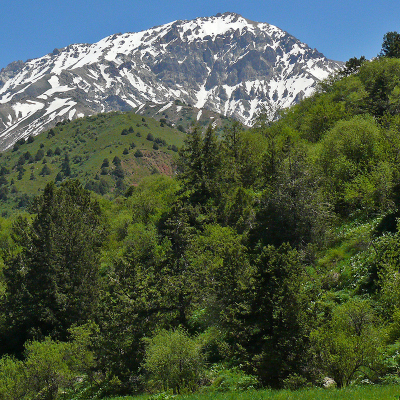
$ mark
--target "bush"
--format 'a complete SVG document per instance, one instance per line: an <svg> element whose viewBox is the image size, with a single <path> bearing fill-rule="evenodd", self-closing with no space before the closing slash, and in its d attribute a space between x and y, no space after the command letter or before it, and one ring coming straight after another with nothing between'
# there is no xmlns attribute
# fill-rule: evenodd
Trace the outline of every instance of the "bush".
<svg viewBox="0 0 400 400"><path fill-rule="evenodd" d="M149 387L164 391L172 389L174 394L187 390L193 391L197 386L204 367L204 361L201 352L201 348L196 339L191 338L184 329L177 329L173 331L162 330L152 338L146 340L147 344L145 359L145 369L150 373Z"/></svg>
<svg viewBox="0 0 400 400"><path fill-rule="evenodd" d="M53 400L58 398L60 389L72 388L77 377L90 371L94 364L94 356L88 349L92 341L92 335L96 328L93 324L86 325L69 330L73 339L70 343L59 342L46 338L43 342L35 341L30 341L25 344L25 361L20 361L7 357L0 358L0 400L17 400L40 399Z"/></svg>
<svg viewBox="0 0 400 400"><path fill-rule="evenodd" d="M245 374L245 373L237 368L226 368L220 365L216 365L211 369L209 377L212 383L210 387L211 391L222 392L229 392L249 390L253 389L259 386L259 382L255 376Z"/></svg>

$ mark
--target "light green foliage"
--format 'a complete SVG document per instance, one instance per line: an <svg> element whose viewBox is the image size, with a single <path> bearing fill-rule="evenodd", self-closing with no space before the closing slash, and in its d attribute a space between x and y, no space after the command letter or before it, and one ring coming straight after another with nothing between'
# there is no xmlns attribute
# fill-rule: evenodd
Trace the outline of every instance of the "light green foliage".
<svg viewBox="0 0 400 400"><path fill-rule="evenodd" d="M237 392L255 389L259 386L259 382L255 376L246 374L238 368L227 368L221 365L214 365L208 373L211 381L211 385L207 390L211 392Z"/></svg>
<svg viewBox="0 0 400 400"><path fill-rule="evenodd" d="M47 337L43 342L30 341L25 344L24 361L18 361L6 356L0 359L0 398L6 400L22 400L39 399L52 400L58 398L61 390L72 389L77 377L90 373L95 364L93 355L89 348L92 342L92 336L96 328L94 324L89 324L71 329L72 338L71 342L62 342L54 341Z"/></svg>
<svg viewBox="0 0 400 400"><path fill-rule="evenodd" d="M23 362L12 358L7 356L5 356L0 359L0 399L5 400L19 400L24 398L25 392L24 384L25 376L25 372L23 366Z"/></svg>
<svg viewBox="0 0 400 400"><path fill-rule="evenodd" d="M321 142L318 157L316 162L326 180L325 185L326 191L331 200L340 211L340 206L347 207L360 207L368 211L378 208L381 195L389 198L392 179L392 171L390 167L385 161L383 140L379 128L371 118L355 117L348 121L342 121L329 131ZM381 178L385 178L384 183L388 188L382 192Z"/></svg>
<svg viewBox="0 0 400 400"><path fill-rule="evenodd" d="M199 380L203 372L204 364L200 346L196 339L192 338L182 329L177 329L173 331L162 330L150 339L147 339L146 353L144 366L150 374L149 386L164 391L172 389L174 394L189 391L194 391L199 384Z"/></svg>
<svg viewBox="0 0 400 400"><path fill-rule="evenodd" d="M339 387L347 386L359 374L362 376L372 379L379 375L382 360L384 339L384 330L380 327L376 316L370 305L367 301L358 300L354 299L336 307L333 311L332 320L319 329L313 332L312 339L320 357L319 361L319 365L323 367L323 372L334 378Z"/></svg>

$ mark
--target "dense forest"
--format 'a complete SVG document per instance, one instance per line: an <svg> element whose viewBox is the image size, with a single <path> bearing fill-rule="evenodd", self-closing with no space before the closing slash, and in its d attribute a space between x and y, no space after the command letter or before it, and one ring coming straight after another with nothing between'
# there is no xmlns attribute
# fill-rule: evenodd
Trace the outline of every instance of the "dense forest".
<svg viewBox="0 0 400 400"><path fill-rule="evenodd" d="M271 121L263 114L251 130L235 122L217 134L211 125L205 130L195 125L186 136L177 161L176 176L154 174L112 196L101 196L76 179L65 176L47 185L25 211L0 218L0 299L0 399L88 399L145 392L185 393L200 390L238 390L252 387L295 388L323 385L329 377L339 388L355 383L400 383L400 234L398 228L400 197L400 36L393 31L385 36L381 54L374 61L352 58L341 72L320 84L314 95L289 109L280 111L279 120Z"/></svg>

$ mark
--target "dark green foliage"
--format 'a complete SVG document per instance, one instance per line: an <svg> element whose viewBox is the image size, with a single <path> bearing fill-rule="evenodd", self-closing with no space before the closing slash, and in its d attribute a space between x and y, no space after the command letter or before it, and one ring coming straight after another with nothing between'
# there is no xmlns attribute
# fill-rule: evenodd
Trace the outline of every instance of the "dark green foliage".
<svg viewBox="0 0 400 400"><path fill-rule="evenodd" d="M103 195L109 192L109 186L107 182L103 179L98 180L100 181L96 181L92 180L88 182L85 186L85 189L88 190L92 191L101 195Z"/></svg>
<svg viewBox="0 0 400 400"><path fill-rule="evenodd" d="M112 171L112 175L116 177L117 178L123 179L125 174L124 175L124 171L121 165L119 163Z"/></svg>
<svg viewBox="0 0 400 400"><path fill-rule="evenodd" d="M8 169L4 166L2 166L0 170L0 176L2 176L6 175L10 173Z"/></svg>
<svg viewBox="0 0 400 400"><path fill-rule="evenodd" d="M62 172L58 172L55 179L55 182L61 182L63 180L63 176Z"/></svg>
<svg viewBox="0 0 400 400"><path fill-rule="evenodd" d="M47 164L45 164L42 169L40 173L38 174L42 176L50 175L51 173L51 171Z"/></svg>
<svg viewBox="0 0 400 400"><path fill-rule="evenodd" d="M380 54L381 57L396 58L400 58L400 35L398 32L392 31L394 32L389 32L385 34L383 39L382 48Z"/></svg>
<svg viewBox="0 0 400 400"><path fill-rule="evenodd" d="M96 307L98 295L98 250L101 243L102 231L99 219L100 211L97 203L91 201L89 193L76 181L69 181L58 188L53 184L47 185L43 194L36 201L34 208L36 216L31 222L21 217L17 219L13 227L13 239L20 249L18 254L10 254L5 261L7 267L4 272L7 285L6 299L3 309L5 313L7 330L2 332L2 352L20 352L23 344L29 337L41 339L49 335L58 339L65 339L71 325L89 320Z"/></svg>
<svg viewBox="0 0 400 400"><path fill-rule="evenodd" d="M43 158L45 154L43 149L39 149L36 154L35 157L35 161L41 161Z"/></svg>
<svg viewBox="0 0 400 400"><path fill-rule="evenodd" d="M143 157L143 155L142 151L138 149L134 154L135 157L138 158Z"/></svg>
<svg viewBox="0 0 400 400"><path fill-rule="evenodd" d="M148 133L146 137L147 140L152 141L154 140L154 136L150 133Z"/></svg>
<svg viewBox="0 0 400 400"><path fill-rule="evenodd" d="M14 144L12 151L15 152L19 150L20 146L20 144L18 144L18 142Z"/></svg>
<svg viewBox="0 0 400 400"><path fill-rule="evenodd" d="M151 147L155 150L158 150L159 148L158 144L157 143L153 143L153 147Z"/></svg>
<svg viewBox="0 0 400 400"><path fill-rule="evenodd" d="M307 302L303 292L302 281L302 267L297 254L287 244L277 248L270 246L263 248L256 259L253 286L241 294L240 300L243 305L229 308L229 336L236 353L235 358L245 361L245 365L251 365L259 378L264 384L276 386L291 373L299 372L301 368L301 360L304 355L307 335L307 325L306 314Z"/></svg>
<svg viewBox="0 0 400 400"><path fill-rule="evenodd" d="M119 157L117 156L115 156L112 161L112 163L116 166L121 165L121 161Z"/></svg>
<svg viewBox="0 0 400 400"><path fill-rule="evenodd" d="M28 145L29 144L34 142L34 137L30 135L27 140Z"/></svg>
<svg viewBox="0 0 400 400"><path fill-rule="evenodd" d="M55 151L54 152L55 155L61 155L62 151L59 147L56 147Z"/></svg>
<svg viewBox="0 0 400 400"><path fill-rule="evenodd" d="M8 197L9 191L9 189L7 187L3 186L1 187L0 188L0 199L4 201L6 201Z"/></svg>
<svg viewBox="0 0 400 400"><path fill-rule="evenodd" d="M349 59L345 64L345 68L338 73L342 76L348 76L357 73L362 65L367 61L364 55L359 58L355 57Z"/></svg>
<svg viewBox="0 0 400 400"><path fill-rule="evenodd" d="M22 154L19 158L17 162L17 165L24 165L26 160L24 155Z"/></svg>
<svg viewBox="0 0 400 400"><path fill-rule="evenodd" d="M124 156L125 155L129 154L129 151L126 147L123 151Z"/></svg>
<svg viewBox="0 0 400 400"><path fill-rule="evenodd" d="M55 132L54 129L50 129L47 135L47 138L51 138L55 136Z"/></svg>
<svg viewBox="0 0 400 400"><path fill-rule="evenodd" d="M69 159L68 153L65 153L65 156L63 161L61 165L61 172L62 172L64 177L68 177L71 175L71 171Z"/></svg>
<svg viewBox="0 0 400 400"><path fill-rule="evenodd" d="M7 185L8 183L8 181L6 177L2 175L1 177L0 175L0 186Z"/></svg>

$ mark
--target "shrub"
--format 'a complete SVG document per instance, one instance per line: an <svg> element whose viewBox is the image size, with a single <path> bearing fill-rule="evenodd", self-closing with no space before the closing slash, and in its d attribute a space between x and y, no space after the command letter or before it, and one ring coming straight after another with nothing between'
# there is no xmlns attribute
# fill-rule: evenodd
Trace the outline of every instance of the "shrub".
<svg viewBox="0 0 400 400"><path fill-rule="evenodd" d="M197 385L204 368L204 361L201 352L201 348L196 339L191 338L184 329L177 329L173 331L162 330L152 338L146 340L147 344L145 359L145 367L150 375L149 386L160 390L167 391L172 388L174 394L187 390L193 391Z"/></svg>
<svg viewBox="0 0 400 400"><path fill-rule="evenodd" d="M259 382L255 376L245 374L245 373L237 368L231 368L229 369L219 365L212 367L210 374L210 378L212 382L210 389L213 391L222 392L228 392L250 390L255 388L259 386Z"/></svg>

